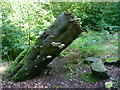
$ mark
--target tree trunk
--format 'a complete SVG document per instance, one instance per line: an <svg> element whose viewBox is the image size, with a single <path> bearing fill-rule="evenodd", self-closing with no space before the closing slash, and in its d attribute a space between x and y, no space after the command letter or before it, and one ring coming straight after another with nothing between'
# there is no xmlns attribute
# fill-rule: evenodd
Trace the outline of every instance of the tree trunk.
<svg viewBox="0 0 120 90"><path fill-rule="evenodd" d="M83 31L80 28L80 24L81 24L79 20L74 17L71 13L67 12L63 12L63 13L59 15L53 24L49 27L48 28L45 32L40 34L34 45L33 45L29 48L25 50L19 55L11 66L9 70L8 71L7 76L10 77L15 81L22 81L28 79L30 79L40 74L45 68L55 57L59 55L61 51L67 47L71 42L78 37L78 35Z"/></svg>

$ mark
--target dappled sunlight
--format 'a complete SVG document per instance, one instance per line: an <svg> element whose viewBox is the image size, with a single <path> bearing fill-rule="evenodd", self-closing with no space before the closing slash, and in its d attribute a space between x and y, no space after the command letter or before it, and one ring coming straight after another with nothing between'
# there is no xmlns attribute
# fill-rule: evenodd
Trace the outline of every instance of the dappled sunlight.
<svg viewBox="0 0 120 90"><path fill-rule="evenodd" d="M4 73L6 71L8 67L3 66L1 67L0 65L0 74Z"/></svg>
<svg viewBox="0 0 120 90"><path fill-rule="evenodd" d="M6 72L9 67L11 63L12 62L1 62L0 67L0 76L5 74L5 70Z"/></svg>
<svg viewBox="0 0 120 90"><path fill-rule="evenodd" d="M0 15L2 19L2 61L0 58L0 82L2 82L4 88L10 87L8 88L89 88L93 87L98 88L112 88L117 81L118 75L117 75L120 70L119 65L120 61L118 57L118 39L119 23L117 18L119 17L117 13L118 11L118 3L114 2L99 2L101 3L95 2L72 2L72 0L68 0L67 2L49 2L50 0L0 0L4 2L0 4L2 6ZM107 82L111 82L111 86L108 87L110 83ZM3 82L2 80L3 76Z"/></svg>

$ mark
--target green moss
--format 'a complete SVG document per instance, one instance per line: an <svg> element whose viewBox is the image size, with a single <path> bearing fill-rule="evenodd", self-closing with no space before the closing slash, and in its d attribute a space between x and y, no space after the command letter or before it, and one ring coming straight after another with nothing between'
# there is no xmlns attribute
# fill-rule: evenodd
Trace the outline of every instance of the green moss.
<svg viewBox="0 0 120 90"><path fill-rule="evenodd" d="M10 76L11 77L14 73L14 69L15 71L16 66L18 66L18 64L24 57L29 48L26 49L18 55L18 56L13 63L12 62L10 69L9 67L7 74L6 72L6 76Z"/></svg>
<svg viewBox="0 0 120 90"><path fill-rule="evenodd" d="M54 85L53 88L60 88L60 86L56 85Z"/></svg>
<svg viewBox="0 0 120 90"><path fill-rule="evenodd" d="M91 83L89 82L93 83L91 82L96 82L100 80L100 79L97 78L92 75L94 74L90 73L86 72L87 73L83 73L81 76L81 78L87 82Z"/></svg>
<svg viewBox="0 0 120 90"><path fill-rule="evenodd" d="M63 57L69 54L70 54L72 53L64 50L60 53L60 56L64 56Z"/></svg>
<svg viewBox="0 0 120 90"><path fill-rule="evenodd" d="M119 61L120 59L118 58L109 58L104 61L107 63L115 63Z"/></svg>
<svg viewBox="0 0 120 90"><path fill-rule="evenodd" d="M28 48L26 49L18 55L18 56L12 64L10 68L9 67L7 74L6 72L6 76L11 77L15 75L15 74L23 65L24 60L26 59L28 55L30 50L32 49L33 45L33 44Z"/></svg>
<svg viewBox="0 0 120 90"><path fill-rule="evenodd" d="M24 76L26 72L24 71L26 70L19 70L13 77L12 79L15 81L20 81L24 80L25 77Z"/></svg>

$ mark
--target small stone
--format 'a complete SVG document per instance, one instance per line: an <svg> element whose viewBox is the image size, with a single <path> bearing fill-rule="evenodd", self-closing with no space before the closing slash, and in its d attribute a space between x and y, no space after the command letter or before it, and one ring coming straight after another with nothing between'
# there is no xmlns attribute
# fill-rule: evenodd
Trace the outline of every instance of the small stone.
<svg viewBox="0 0 120 90"><path fill-rule="evenodd" d="M27 68L24 69L27 70Z"/></svg>
<svg viewBox="0 0 120 90"><path fill-rule="evenodd" d="M112 81L108 81L110 82L105 82L105 88L109 88L109 89L113 87L113 85Z"/></svg>
<svg viewBox="0 0 120 90"><path fill-rule="evenodd" d="M52 58L52 56L48 55L47 58Z"/></svg>
<svg viewBox="0 0 120 90"><path fill-rule="evenodd" d="M100 60L98 61L96 61L91 64L91 66L92 72L94 76L100 78L101 79L105 79L109 77L107 73L108 70L106 69L102 61Z"/></svg>
<svg viewBox="0 0 120 90"><path fill-rule="evenodd" d="M35 68L37 67L36 65Z"/></svg>

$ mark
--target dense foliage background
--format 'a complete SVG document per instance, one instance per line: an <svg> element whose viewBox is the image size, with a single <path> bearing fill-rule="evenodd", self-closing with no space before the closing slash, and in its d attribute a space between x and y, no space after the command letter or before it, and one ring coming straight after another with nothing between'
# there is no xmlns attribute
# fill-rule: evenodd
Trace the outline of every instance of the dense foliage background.
<svg viewBox="0 0 120 90"><path fill-rule="evenodd" d="M0 3L1 7L2 17L2 46L3 60L14 60L20 52L27 48L28 47L35 41L36 36L37 36L39 31L43 30L49 26L55 19L58 15L64 11L69 11L73 13L79 18L81 18L82 24L82 29L85 31L80 38L79 38L74 42L72 44L69 48L75 50L76 48L86 55L82 55L84 56L95 55L99 56L98 53L102 52L104 48L102 47L105 46L101 44L103 44L110 41L115 44L115 49L110 52L113 52L116 56L117 51L116 50L118 46L117 40L117 36L116 31L117 33L119 24L118 22L118 3L116 2L66 2L50 2L46 3L36 2L17 2L2 1L4 2ZM69 53L65 51L61 53L62 56ZM109 54L109 47L105 52L105 53Z"/></svg>

